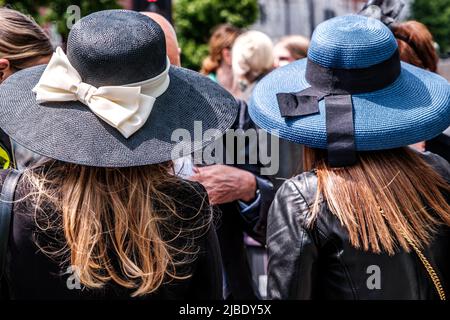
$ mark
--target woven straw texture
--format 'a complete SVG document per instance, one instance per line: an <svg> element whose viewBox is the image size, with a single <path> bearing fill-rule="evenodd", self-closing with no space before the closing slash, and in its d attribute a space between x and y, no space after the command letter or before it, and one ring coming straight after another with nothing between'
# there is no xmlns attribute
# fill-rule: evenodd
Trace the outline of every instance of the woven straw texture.
<svg viewBox="0 0 450 320"><path fill-rule="evenodd" d="M400 77L390 86L375 92L353 95L355 141L357 150L379 150L399 147L430 139L438 135L450 125L450 85L445 79L437 75L402 62L402 71ZM257 125L287 140L312 147L326 149L327 141L324 100L319 103L320 113L304 117L284 118L280 115L276 94L283 92L298 92L310 86L305 78L306 58L274 71L260 81L254 91L249 107L250 115ZM340 66L353 67L348 57L354 57L354 65L361 67L356 57L360 56L372 64L382 61L387 58L385 52L391 51L391 41L384 41L386 47L385 51L376 44L371 55L371 43L381 43L389 30L385 27L378 33L372 31L371 24L366 24L369 29L364 37L364 30L352 28L349 32L340 32L338 28L333 28L334 23L340 26L348 22L351 27L355 20L359 26L364 26L359 21L365 17L347 16L326 21L327 29L319 26L314 35L323 39L328 38L329 44L323 43L323 52L330 52L322 57L321 64L332 66L338 61ZM362 39L367 37L365 46L351 45L351 40L356 36ZM355 30L355 35L351 30Z"/></svg>
<svg viewBox="0 0 450 320"><path fill-rule="evenodd" d="M225 90L208 78L187 69L170 67L170 84L166 92L157 98L152 111L145 125L129 139L124 138L118 131L94 115L87 106L79 102L67 102L38 104L32 89L38 82L46 66L38 66L17 72L0 85L0 127L17 142L30 150L53 159L90 166L107 167L130 167L164 162L172 159L172 151L175 145L186 152L177 153L177 157L184 156L209 144L213 140L193 142L195 136L199 141L207 129L217 129L222 133L234 123L237 117L238 106L234 98ZM83 18L79 24L90 28L81 33L92 32L99 48L108 42L112 49L116 44L122 57L108 57L99 71L93 66L84 70L85 78L94 79L99 83L109 77L108 73L116 74L120 82L140 79L143 73L146 77L164 67L166 62L165 46L163 51L154 51L162 57L153 59L150 67L143 61L148 58L142 53L131 51L130 56L124 48L129 44L132 31L127 29L136 27L136 22L130 21L129 11L106 11L102 19L102 12L96 13L95 18L99 26L95 28L89 24L83 24ZM151 48L165 39L150 35L151 39L143 40L144 45L137 42L131 48L142 46L145 54L147 46ZM80 42L76 55L85 56L94 51L94 44ZM191 136L192 141L184 139L182 143L178 144L178 136L172 139L172 132L177 129L185 129ZM126 62L137 75L126 75L125 69L117 69L116 61ZM107 25L114 24L119 32L112 34L103 32L101 26L106 21ZM157 30L154 21L143 15L148 29ZM194 121L200 121L203 127L194 134ZM92 61L104 59L100 56L92 57ZM87 66L94 62L85 62ZM159 61L164 61L163 67Z"/></svg>

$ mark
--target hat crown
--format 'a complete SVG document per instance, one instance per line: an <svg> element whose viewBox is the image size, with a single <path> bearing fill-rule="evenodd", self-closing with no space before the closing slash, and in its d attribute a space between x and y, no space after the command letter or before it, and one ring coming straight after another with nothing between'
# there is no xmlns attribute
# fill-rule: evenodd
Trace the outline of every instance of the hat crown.
<svg viewBox="0 0 450 320"><path fill-rule="evenodd" d="M162 73L167 65L165 37L161 27L150 18L140 13L126 10L107 10L91 14L83 18L74 25L69 34L67 48L67 56L71 64L78 72L84 82L97 87L121 85L136 83L152 78Z"/></svg>
<svg viewBox="0 0 450 320"><path fill-rule="evenodd" d="M358 15L347 15L328 20L320 24L316 29L313 34L310 47L308 53L308 58L322 66L330 68L351 69L367 68L380 63L391 57L398 48L396 39L390 30L379 20Z"/></svg>

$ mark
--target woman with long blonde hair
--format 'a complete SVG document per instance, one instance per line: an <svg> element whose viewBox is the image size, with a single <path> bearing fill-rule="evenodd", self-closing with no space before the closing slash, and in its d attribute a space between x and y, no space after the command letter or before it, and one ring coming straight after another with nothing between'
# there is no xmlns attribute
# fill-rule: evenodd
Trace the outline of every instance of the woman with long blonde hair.
<svg viewBox="0 0 450 320"><path fill-rule="evenodd" d="M278 191L268 216L267 243L269 253L268 280L268 296L273 299L446 299L450 288L450 165L437 155L420 153L406 146L437 135L450 124L450 86L446 80L436 74L401 62L396 39L387 27L379 20L354 15L335 18L320 24L314 32L307 58L276 70L264 78L256 88L249 112L256 124L267 130L277 129L276 135L305 146L303 166L306 171L286 181Z"/></svg>
<svg viewBox="0 0 450 320"><path fill-rule="evenodd" d="M220 299L222 295L221 263L211 210L206 192L200 184L183 180L175 175L172 161L196 151L210 143L175 139L176 133L193 134L195 121L201 121L205 131L214 128L221 134L233 123L237 113L236 102L224 89L194 72L170 65L166 52L164 32L155 21L139 13L123 10L99 11L83 18L73 26L68 37L67 54L59 47L47 65L30 68L14 73L0 87L0 126L7 134L30 150L48 158L47 162L27 169L23 174L8 169L0 174L2 188L0 230L0 256L3 293L14 299L128 299Z"/></svg>

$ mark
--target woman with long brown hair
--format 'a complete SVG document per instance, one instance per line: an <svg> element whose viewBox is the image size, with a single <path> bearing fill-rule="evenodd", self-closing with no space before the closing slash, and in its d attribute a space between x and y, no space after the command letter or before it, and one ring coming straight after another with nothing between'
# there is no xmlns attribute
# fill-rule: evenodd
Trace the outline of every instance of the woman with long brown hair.
<svg viewBox="0 0 450 320"><path fill-rule="evenodd" d="M445 299L450 289L450 165L437 155L419 153L406 146L437 135L450 124L450 84L440 76L400 61L397 42L388 28L378 20L353 15L335 18L320 24L314 32L307 58L276 70L264 78L256 88L249 111L256 124L267 130L277 129L278 136L306 146L303 164L306 172L287 180L278 191L269 213L267 240L269 254L268 297L276 299Z"/></svg>
<svg viewBox="0 0 450 320"><path fill-rule="evenodd" d="M75 24L69 34L66 54L58 47L48 65L28 68L11 75L0 87L0 127L15 140L49 160L22 173L10 169L1 173L0 266L3 293L13 299L104 299L108 298L171 299L220 299L222 295L221 263L211 210L205 190L200 184L183 180L174 173L172 160L188 155L207 144L171 138L177 134L193 134L194 121L201 121L204 130L214 129L222 134L234 121L237 115L236 101L224 89L194 72L170 65L166 52L164 32L155 21L139 13L123 10L99 11L85 17Z"/></svg>
<svg viewBox="0 0 450 320"><path fill-rule="evenodd" d="M273 43L269 36L264 33L259 31L252 30L244 33L237 38L232 49L232 68L234 80L237 83L238 87L232 94L237 98L246 102L250 99L251 95L256 84L268 73L273 69L274 65Z"/></svg>
<svg viewBox="0 0 450 320"><path fill-rule="evenodd" d="M229 91L232 92L234 88L234 83L232 69L232 59L231 50L235 40L241 34L241 30L229 24L223 24L218 26L214 29L209 41L209 54L203 61L200 73L206 75Z"/></svg>

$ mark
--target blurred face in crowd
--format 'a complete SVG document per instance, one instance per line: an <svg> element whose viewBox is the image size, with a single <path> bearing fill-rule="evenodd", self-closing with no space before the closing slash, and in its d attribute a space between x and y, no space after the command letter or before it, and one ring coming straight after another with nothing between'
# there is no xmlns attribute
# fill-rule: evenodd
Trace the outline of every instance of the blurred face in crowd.
<svg viewBox="0 0 450 320"><path fill-rule="evenodd" d="M173 27L168 20L161 15L156 13L150 12L141 12L152 19L160 25L165 35L166 42L166 46L167 54L172 65L181 66L181 61L180 56L181 50L178 43L176 33Z"/></svg>
<svg viewBox="0 0 450 320"><path fill-rule="evenodd" d="M222 60L225 65L231 67L232 65L232 57L231 50L230 48L226 48L222 50Z"/></svg>
<svg viewBox="0 0 450 320"><path fill-rule="evenodd" d="M292 57L290 53L287 49L283 44L277 44L274 48L274 67L276 68L284 66L296 60Z"/></svg>

